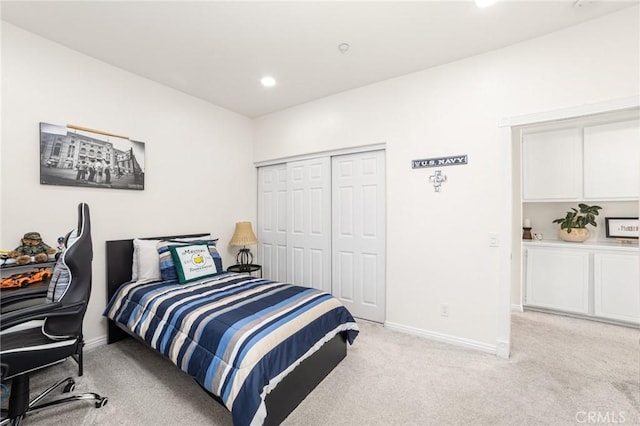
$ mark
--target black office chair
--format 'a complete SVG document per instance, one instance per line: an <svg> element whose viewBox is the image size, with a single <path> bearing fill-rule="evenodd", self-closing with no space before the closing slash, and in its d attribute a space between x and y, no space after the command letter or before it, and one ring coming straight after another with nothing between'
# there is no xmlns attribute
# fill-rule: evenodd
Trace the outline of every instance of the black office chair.
<svg viewBox="0 0 640 426"><path fill-rule="evenodd" d="M0 358L2 382L11 380L11 387L8 408L3 414L1 424L19 425L28 413L64 403L85 399L94 400L96 409L107 404L107 398L94 393L75 395L47 402L39 403L58 387L65 385L63 393L71 392L75 387L75 382L72 377L65 378L47 389L33 400L29 402L29 375L33 372L72 357L79 363L79 376L82 376L82 351L84 344L82 330L82 324L91 293L92 265L92 245L89 210L88 204L82 203L78 206L78 227L67 235L66 248L56 263L44 303L0 313ZM17 302L24 303L24 299Z"/></svg>

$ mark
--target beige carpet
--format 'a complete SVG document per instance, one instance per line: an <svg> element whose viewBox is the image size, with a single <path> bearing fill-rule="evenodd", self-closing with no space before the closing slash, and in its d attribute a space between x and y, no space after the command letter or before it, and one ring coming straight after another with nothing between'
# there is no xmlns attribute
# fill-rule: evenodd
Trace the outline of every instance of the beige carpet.
<svg viewBox="0 0 640 426"><path fill-rule="evenodd" d="M511 359L505 360L486 354L391 331L379 325L360 321L361 333L345 359L285 421L284 425L515 425L640 424L640 371L639 330L535 312L513 314ZM85 425L231 425L231 415L214 402L189 378L163 358L132 339L99 348L85 354L85 375L78 379L77 391L92 390L109 397L109 404L97 410L88 402L78 402L71 406L36 413L28 417L25 424L35 426L56 424ZM32 388L44 387L62 376L78 373L75 364L70 360L32 378Z"/></svg>

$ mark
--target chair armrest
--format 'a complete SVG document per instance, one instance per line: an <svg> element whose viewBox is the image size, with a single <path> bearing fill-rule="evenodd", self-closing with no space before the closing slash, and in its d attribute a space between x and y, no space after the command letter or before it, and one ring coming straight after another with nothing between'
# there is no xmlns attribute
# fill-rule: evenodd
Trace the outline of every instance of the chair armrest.
<svg viewBox="0 0 640 426"><path fill-rule="evenodd" d="M37 299L42 299L46 298L48 287L37 287L31 288L21 289L17 291L7 291L0 295L0 307L5 308L10 308L14 304L30 300Z"/></svg>
<svg viewBox="0 0 640 426"><path fill-rule="evenodd" d="M60 302L51 302L28 307L10 312L0 315L0 330L4 330L15 325L29 321L44 319L49 317L53 317L80 313L86 307L86 302L82 301L68 305L64 305Z"/></svg>

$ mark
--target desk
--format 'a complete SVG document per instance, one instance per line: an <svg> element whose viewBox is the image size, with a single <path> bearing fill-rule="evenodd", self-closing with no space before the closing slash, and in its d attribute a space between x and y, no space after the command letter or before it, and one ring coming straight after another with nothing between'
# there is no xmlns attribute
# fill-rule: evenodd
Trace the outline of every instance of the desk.
<svg viewBox="0 0 640 426"><path fill-rule="evenodd" d="M48 277L43 280L31 283L24 287L20 287L0 288L0 312L4 312L33 305L42 303L42 299L46 296L50 280ZM0 268L0 280L15 275L26 275L41 269L47 269L51 270L55 263L54 261L38 263L31 263L24 265L2 265Z"/></svg>
<svg viewBox="0 0 640 426"><path fill-rule="evenodd" d="M260 272L260 278L264 277L262 276L262 266L255 264L236 264L228 267L226 271L233 272L246 273L251 274L254 272Z"/></svg>
<svg viewBox="0 0 640 426"><path fill-rule="evenodd" d="M12 264L8 265L6 264L0 265L0 278L5 278L11 275L19 273L24 273L38 270L39 269L46 268L53 269L53 266L55 266L56 262L55 260L51 260L46 262L36 263L34 262L22 265Z"/></svg>
<svg viewBox="0 0 640 426"><path fill-rule="evenodd" d="M46 279L42 281L30 284L26 287L20 288L9 288L1 289L0 294L0 313L4 313L31 306L42 304L47 294L50 279Z"/></svg>

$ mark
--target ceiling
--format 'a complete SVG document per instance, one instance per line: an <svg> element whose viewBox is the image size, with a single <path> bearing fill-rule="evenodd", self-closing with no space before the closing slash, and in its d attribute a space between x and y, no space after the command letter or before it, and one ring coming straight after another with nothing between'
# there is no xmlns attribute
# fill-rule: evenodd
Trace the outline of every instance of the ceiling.
<svg viewBox="0 0 640 426"><path fill-rule="evenodd" d="M481 9L469 1L374 1L292 1L288 2L204 1L1 1L1 14L3 20L107 63L252 118L337 93L475 55L545 34L637 4L638 1L506 1ZM267 73L277 79L278 84L271 88L262 87L258 80ZM340 53L339 43L347 43L351 46L346 53Z"/></svg>

